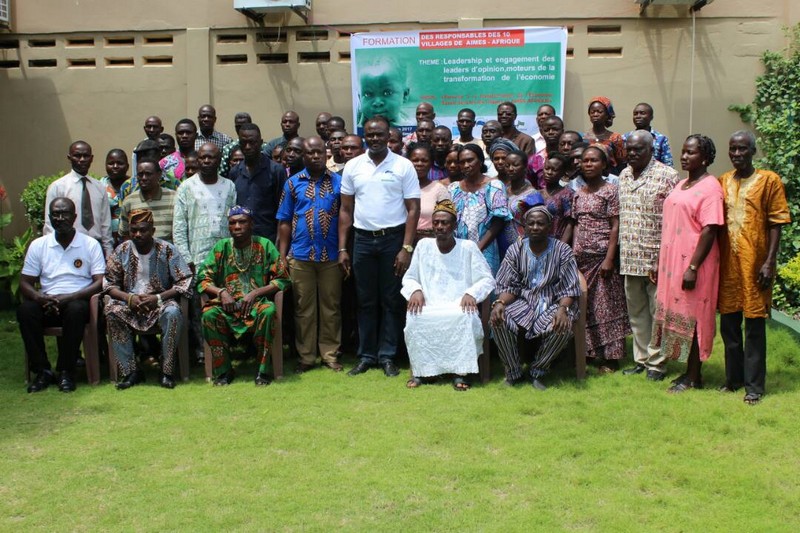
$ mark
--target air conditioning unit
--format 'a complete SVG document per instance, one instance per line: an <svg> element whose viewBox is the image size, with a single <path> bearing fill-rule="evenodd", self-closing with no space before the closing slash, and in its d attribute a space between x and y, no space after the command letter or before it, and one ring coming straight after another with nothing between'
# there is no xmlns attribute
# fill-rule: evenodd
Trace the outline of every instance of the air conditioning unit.
<svg viewBox="0 0 800 533"><path fill-rule="evenodd" d="M7 26L10 22L10 17L9 8L10 0L0 0L0 24Z"/></svg>
<svg viewBox="0 0 800 533"><path fill-rule="evenodd" d="M643 9L651 5L682 5L689 6L691 9L696 11L713 2L715 0L635 0L635 3L640 4L642 9Z"/></svg>
<svg viewBox="0 0 800 533"><path fill-rule="evenodd" d="M311 0L234 0L234 9L241 12L247 16L253 18L260 18L267 14L271 14L283 12L289 10L293 11L307 21L311 8Z"/></svg>

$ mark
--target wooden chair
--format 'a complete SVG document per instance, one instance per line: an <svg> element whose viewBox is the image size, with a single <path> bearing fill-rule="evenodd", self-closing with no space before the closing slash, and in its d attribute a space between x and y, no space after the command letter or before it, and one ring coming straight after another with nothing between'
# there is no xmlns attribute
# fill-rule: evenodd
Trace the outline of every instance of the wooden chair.
<svg viewBox="0 0 800 533"><path fill-rule="evenodd" d="M573 326L573 336L575 359L576 378L580 380L585 379L586 375L586 323L587 301L587 286L584 276L578 272L581 294L578 301L579 307L579 314ZM481 303L481 319L484 330L483 353L479 358L479 370L480 380L484 384L491 380L491 331L489 319L491 311L491 306L488 300Z"/></svg>
<svg viewBox="0 0 800 533"><path fill-rule="evenodd" d="M100 381L99 352L98 347L98 331L97 327L99 308L99 294L96 294L91 297L89 304L89 321L85 327L83 341L82 345L86 364L87 382L91 385L97 385ZM53 336L60 337L63 333L63 328L59 327L48 327L44 329L44 336ZM26 384L30 383L31 379L30 372L30 365L28 353L25 351L25 372Z"/></svg>
<svg viewBox="0 0 800 533"><path fill-rule="evenodd" d="M183 324L179 333L179 340L177 354L180 377L183 381L189 381L190 365L190 357L188 337L189 305L189 300L181 295L180 300L180 309L183 316ZM109 332L108 337L108 350L109 374L111 381L116 382L118 377L118 366ZM147 331L137 332L143 335L150 335L160 333L160 328L157 322L155 326Z"/></svg>
<svg viewBox="0 0 800 533"><path fill-rule="evenodd" d="M271 360L272 358L273 377L276 381L283 378L283 364L284 360L283 339L283 312L285 291L278 291L273 297L273 302L276 308L276 312L274 318L275 323L274 326L275 333L273 338ZM213 377L212 356L210 348L207 342L204 342L204 351L205 373L206 378L209 382ZM206 294L201 294L201 307L205 305L209 299Z"/></svg>

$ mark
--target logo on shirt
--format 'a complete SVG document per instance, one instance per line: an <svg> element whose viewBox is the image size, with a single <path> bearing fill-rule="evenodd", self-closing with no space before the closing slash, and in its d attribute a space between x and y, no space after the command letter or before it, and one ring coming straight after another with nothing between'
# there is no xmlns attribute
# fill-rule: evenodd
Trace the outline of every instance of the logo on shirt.
<svg viewBox="0 0 800 533"><path fill-rule="evenodd" d="M81 259L75 259L74 263L73 264L75 268L79 269L82 267L83 263Z"/></svg>

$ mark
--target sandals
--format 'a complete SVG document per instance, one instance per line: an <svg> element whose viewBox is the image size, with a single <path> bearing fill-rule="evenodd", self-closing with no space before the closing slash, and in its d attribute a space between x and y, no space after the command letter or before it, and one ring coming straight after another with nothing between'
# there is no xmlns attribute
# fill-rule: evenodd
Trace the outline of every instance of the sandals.
<svg viewBox="0 0 800 533"><path fill-rule="evenodd" d="M413 377L407 381L406 386L407 388L411 389L420 387L423 383L422 379L417 377Z"/></svg>
<svg viewBox="0 0 800 533"><path fill-rule="evenodd" d="M452 385L455 391L465 391L470 389L470 385L462 376L458 376L453 379Z"/></svg>
<svg viewBox="0 0 800 533"><path fill-rule="evenodd" d="M676 394L685 392L691 389L702 389L703 387L702 380L694 381L690 381L686 375L683 375L681 380L677 380L673 381L673 385L667 389L667 393Z"/></svg>
<svg viewBox="0 0 800 533"><path fill-rule="evenodd" d="M757 405L763 399L763 395L755 393L747 393L743 399L744 403L748 405Z"/></svg>

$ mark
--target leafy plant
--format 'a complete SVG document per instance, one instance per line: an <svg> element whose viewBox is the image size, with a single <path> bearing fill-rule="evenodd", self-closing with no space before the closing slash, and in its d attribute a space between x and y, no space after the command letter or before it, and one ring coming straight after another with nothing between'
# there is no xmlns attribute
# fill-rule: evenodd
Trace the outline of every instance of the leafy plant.
<svg viewBox="0 0 800 533"><path fill-rule="evenodd" d="M0 185L0 280L7 284L15 297L18 295L19 285L19 279L22 268L27 247L33 237L33 231L29 227L23 235L14 237L10 243L5 240L4 229L12 222L13 216L12 212L7 213L3 212L4 203L7 198L7 192L5 188Z"/></svg>
<svg viewBox="0 0 800 533"><path fill-rule="evenodd" d="M30 181L21 194L21 200L25 208L25 214L33 229L35 235L41 235L45 220L45 210L46 192L49 185L61 176L61 174L47 176L41 176Z"/></svg>
<svg viewBox="0 0 800 533"><path fill-rule="evenodd" d="M800 252L787 263L778 270L778 279L773 296L774 306L785 312L791 316L796 316L800 311Z"/></svg>
<svg viewBox="0 0 800 533"><path fill-rule="evenodd" d="M752 123L757 133L762 156L755 164L757 168L766 168L779 174L783 179L793 221L800 220L800 141L800 23L794 27L786 30L789 43L786 49L780 52L766 51L762 57L765 72L756 78L756 94L753 103L748 105L730 105L729 110L737 112L745 123ZM800 224L784 225L779 263L783 264L800 252Z"/></svg>

